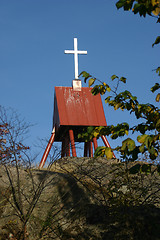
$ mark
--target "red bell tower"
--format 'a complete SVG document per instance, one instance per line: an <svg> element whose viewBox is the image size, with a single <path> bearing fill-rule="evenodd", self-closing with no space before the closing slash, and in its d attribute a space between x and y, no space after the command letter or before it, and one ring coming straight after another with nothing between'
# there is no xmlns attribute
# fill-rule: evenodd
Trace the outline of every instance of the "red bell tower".
<svg viewBox="0 0 160 240"><path fill-rule="evenodd" d="M78 134L81 133L83 128L89 126L107 126L102 103L100 94L93 96L91 92L91 88L81 86L81 82L78 78L78 54L87 54L87 51L79 51L77 48L77 40L78 39L74 38L74 50L66 50L65 53L69 53L74 54L75 66L75 80L73 80L72 87L55 87L54 102L53 128L52 134L42 158L39 167L42 168L45 163L52 145L54 141L62 143L61 157L70 156L72 150L72 156L75 157L77 156L76 151L75 142L83 142L83 139L78 139ZM84 143L84 157L93 157L93 144L95 151L98 145L96 138L93 138L92 141ZM105 136L101 136L102 139L106 147L110 147L110 146Z"/></svg>

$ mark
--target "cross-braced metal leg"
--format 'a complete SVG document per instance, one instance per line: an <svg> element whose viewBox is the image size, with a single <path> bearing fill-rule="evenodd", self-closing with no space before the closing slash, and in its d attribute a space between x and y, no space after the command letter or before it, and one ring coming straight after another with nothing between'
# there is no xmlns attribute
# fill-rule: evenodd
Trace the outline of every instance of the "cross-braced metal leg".
<svg viewBox="0 0 160 240"><path fill-rule="evenodd" d="M97 140L94 136L93 141L94 149L96 152L96 150L98 146Z"/></svg>
<svg viewBox="0 0 160 240"><path fill-rule="evenodd" d="M112 148L111 147L107 139L103 134L101 137L106 147ZM113 154L113 158L116 158L114 152Z"/></svg>
<svg viewBox="0 0 160 240"><path fill-rule="evenodd" d="M51 148L55 138L55 128L53 128L52 134L46 148L41 160L40 165L39 163L39 168L42 168L44 165L46 161Z"/></svg>

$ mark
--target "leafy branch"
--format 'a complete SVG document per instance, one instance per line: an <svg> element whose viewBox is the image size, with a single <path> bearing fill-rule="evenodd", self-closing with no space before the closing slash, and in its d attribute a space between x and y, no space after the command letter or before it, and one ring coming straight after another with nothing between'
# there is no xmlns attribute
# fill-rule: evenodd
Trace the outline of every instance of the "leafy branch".
<svg viewBox="0 0 160 240"><path fill-rule="evenodd" d="M159 23L160 21L160 15L159 17L160 9L160 1L158 0L119 0L116 4L117 9L123 8L125 12L126 11L130 11L130 10L135 14L139 14L141 16L146 17L146 15L148 15L157 18L157 23Z"/></svg>
<svg viewBox="0 0 160 240"><path fill-rule="evenodd" d="M150 159L155 160L159 154L160 126L160 109L150 103L144 104L139 103L136 96L133 96L130 92L126 90L122 92L118 93L118 87L120 82L126 83L126 77L120 77L120 78L116 75L112 75L111 78L112 81L117 81L115 86L111 87L106 83L94 77L86 72L84 71L79 75L83 77L85 82L89 81L88 82L89 87L93 87L91 91L93 95L99 94L104 95L104 94L108 95L105 99L105 103L112 107L116 110L121 109L122 111L127 110L130 114L134 114L136 118L143 121L134 126L129 126L129 124L125 122L123 123L119 123L115 126L111 125L106 127L88 127L88 130L78 136L88 141L95 137L97 138L103 135L109 136L113 139L116 139L120 137L123 137L131 132L133 134L138 132L137 140L137 144L132 138L127 138L123 141L121 146L119 146L111 150L115 150L121 153L122 159L127 159L134 160L138 159L139 154L143 154L147 152L149 155ZM104 147L97 149L95 155L99 155L109 157L109 150ZM158 84L151 88L151 91L154 92L160 88ZM95 84L98 82L99 84Z"/></svg>

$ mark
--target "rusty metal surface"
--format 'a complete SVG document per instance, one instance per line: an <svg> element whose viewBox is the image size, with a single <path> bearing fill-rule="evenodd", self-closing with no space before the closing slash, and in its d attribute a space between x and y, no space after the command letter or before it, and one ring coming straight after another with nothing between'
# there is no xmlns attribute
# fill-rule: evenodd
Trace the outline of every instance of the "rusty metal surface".
<svg viewBox="0 0 160 240"><path fill-rule="evenodd" d="M93 96L91 93L91 88L85 88L83 87L81 91L74 91L72 87L55 87L54 111L53 125L57 127L62 126L106 126L106 121L102 104L101 97L100 95Z"/></svg>

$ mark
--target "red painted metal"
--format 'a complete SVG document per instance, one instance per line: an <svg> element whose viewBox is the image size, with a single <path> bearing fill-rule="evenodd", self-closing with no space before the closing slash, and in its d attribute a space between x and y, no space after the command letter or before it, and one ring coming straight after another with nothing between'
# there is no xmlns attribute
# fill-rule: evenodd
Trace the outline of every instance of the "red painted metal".
<svg viewBox="0 0 160 240"><path fill-rule="evenodd" d="M79 142L84 140L78 138L78 134L82 132L83 128L86 126L107 126L100 94L93 96L91 92L91 88L81 88L81 91L77 91L71 87L55 87L54 105L54 109L53 124L54 130L46 148L39 166L41 169L44 165L52 145L54 141L58 141L62 142L62 151L61 155L62 157L66 156L70 156L70 144L71 142L72 156L74 157L78 156L76 154L75 141ZM93 146L95 151L98 146L97 139L93 137L93 145L92 142L85 143L84 148L84 156L88 156L93 157ZM106 147L110 147L110 146L105 136L102 136L102 139Z"/></svg>
<svg viewBox="0 0 160 240"><path fill-rule="evenodd" d="M70 142L69 137L67 134L63 140L62 139L62 144L61 157L70 156Z"/></svg>
<svg viewBox="0 0 160 240"><path fill-rule="evenodd" d="M93 145L91 140L89 143L89 157L93 157L93 146L91 145Z"/></svg>
<svg viewBox="0 0 160 240"><path fill-rule="evenodd" d="M52 134L49 141L44 153L42 157L41 161L39 165L39 168L42 168L43 167L45 163L51 148L55 138L55 127L52 132Z"/></svg>
<svg viewBox="0 0 160 240"><path fill-rule="evenodd" d="M84 149L84 157L93 157L93 148L92 141L88 141L90 142L85 142Z"/></svg>
<svg viewBox="0 0 160 240"><path fill-rule="evenodd" d="M107 139L103 134L101 137L106 147L110 147L111 149L111 147Z"/></svg>
<svg viewBox="0 0 160 240"><path fill-rule="evenodd" d="M72 152L72 156L75 157L77 156L76 153L75 143L74 138L74 134L72 129L69 130L69 135L70 139Z"/></svg>
<svg viewBox="0 0 160 240"><path fill-rule="evenodd" d="M95 151L98 146L97 140L94 136L93 141L94 149Z"/></svg>
<svg viewBox="0 0 160 240"><path fill-rule="evenodd" d="M54 111L53 126L58 126L56 127L63 126L107 126L100 94L99 95L93 96L91 92L91 88L84 88L83 87L81 91L74 91L72 87L55 87L55 92Z"/></svg>
<svg viewBox="0 0 160 240"><path fill-rule="evenodd" d="M101 137L106 147L112 148L111 147L107 139L103 134ZM114 153L113 152L113 157L116 158Z"/></svg>
<svg viewBox="0 0 160 240"><path fill-rule="evenodd" d="M67 136L66 141L66 150L65 148L66 152L66 156L70 156L70 141L69 136Z"/></svg>

